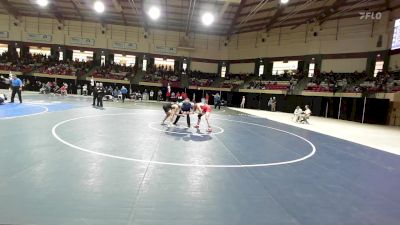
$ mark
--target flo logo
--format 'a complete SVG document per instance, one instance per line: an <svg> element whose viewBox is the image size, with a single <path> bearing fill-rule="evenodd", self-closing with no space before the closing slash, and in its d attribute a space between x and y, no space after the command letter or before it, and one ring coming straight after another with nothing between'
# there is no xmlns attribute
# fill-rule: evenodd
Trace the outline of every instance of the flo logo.
<svg viewBox="0 0 400 225"><path fill-rule="evenodd" d="M380 20L382 17L382 13L380 12L359 12L360 16L360 19L363 20L369 20L367 19L376 20Z"/></svg>

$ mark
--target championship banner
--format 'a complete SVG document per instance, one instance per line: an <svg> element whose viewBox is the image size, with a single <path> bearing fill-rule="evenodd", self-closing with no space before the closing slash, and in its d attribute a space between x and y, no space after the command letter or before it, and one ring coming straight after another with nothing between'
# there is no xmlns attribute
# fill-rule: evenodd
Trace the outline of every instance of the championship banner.
<svg viewBox="0 0 400 225"><path fill-rule="evenodd" d="M117 41L113 41L112 44L112 48L128 50L135 50L137 49L137 45L136 43L122 42Z"/></svg>
<svg viewBox="0 0 400 225"><path fill-rule="evenodd" d="M178 53L177 52L177 49L175 47L161 46L155 46L155 51L159 53L174 54Z"/></svg>
<svg viewBox="0 0 400 225"><path fill-rule="evenodd" d="M95 40L94 39L86 38L75 37L71 37L70 40L70 44L78 45L89 46L94 46L95 42Z"/></svg>
<svg viewBox="0 0 400 225"><path fill-rule="evenodd" d="M9 33L5 31L0 31L0 38L8 38L9 37Z"/></svg>
<svg viewBox="0 0 400 225"><path fill-rule="evenodd" d="M25 38L27 41L42 42L51 42L52 40L52 35L43 34L27 33Z"/></svg>

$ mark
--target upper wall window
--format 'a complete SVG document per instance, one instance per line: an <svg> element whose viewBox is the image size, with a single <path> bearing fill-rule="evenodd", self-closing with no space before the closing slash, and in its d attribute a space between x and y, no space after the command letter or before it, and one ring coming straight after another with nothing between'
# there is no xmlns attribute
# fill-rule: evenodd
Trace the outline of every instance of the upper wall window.
<svg viewBox="0 0 400 225"><path fill-rule="evenodd" d="M395 22L394 30L393 34L392 45L392 49L391 47L392 51L394 49L399 49L400 47L400 19L396 19Z"/></svg>
<svg viewBox="0 0 400 225"><path fill-rule="evenodd" d="M297 71L298 65L298 61L274 61L273 64L273 71L272 75L278 75L286 73L293 73Z"/></svg>

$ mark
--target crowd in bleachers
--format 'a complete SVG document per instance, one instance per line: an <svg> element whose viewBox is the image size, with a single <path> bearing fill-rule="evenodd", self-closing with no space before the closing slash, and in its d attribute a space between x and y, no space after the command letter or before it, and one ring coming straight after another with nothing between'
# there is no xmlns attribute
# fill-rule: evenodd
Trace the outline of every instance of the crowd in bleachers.
<svg viewBox="0 0 400 225"><path fill-rule="evenodd" d="M302 73L291 74L287 74L286 73L282 74L273 76L267 76L265 75L260 77L260 80L258 80L250 81L248 86L246 87L249 89L273 90L285 90L289 91L293 90L295 86L297 83L298 79L302 77Z"/></svg>
<svg viewBox="0 0 400 225"><path fill-rule="evenodd" d="M396 92L400 91L400 73L398 72L379 72L376 77L368 77L361 82L360 84L348 87L343 91L350 92L364 92L368 93L385 92Z"/></svg>
<svg viewBox="0 0 400 225"><path fill-rule="evenodd" d="M92 61L85 62L79 61L64 61L60 62L47 62L42 64L37 70L37 72L42 73L53 75L58 75L81 76L87 74L89 71L93 66L93 65Z"/></svg>
<svg viewBox="0 0 400 225"><path fill-rule="evenodd" d="M151 82L162 83L165 85L169 83L172 85L170 86L176 87L180 86L180 79L181 81L180 75L174 72L174 68L170 66L160 65L154 65L153 67L149 68L147 74L144 75L143 80L147 82Z"/></svg>
<svg viewBox="0 0 400 225"><path fill-rule="evenodd" d="M104 65L96 69L97 70L93 72L93 77L98 78L112 79L121 80L127 80L131 77L132 77L135 71L135 66L129 66L114 64L110 64L108 65Z"/></svg>
<svg viewBox="0 0 400 225"><path fill-rule="evenodd" d="M29 53L22 57L14 57L13 57L8 51L4 52L0 55L0 70L19 72L26 73L31 71L35 69L36 67L41 65L41 64L50 60L50 58L45 55L39 54L31 54Z"/></svg>
<svg viewBox="0 0 400 225"><path fill-rule="evenodd" d="M218 75L215 73L209 73L193 70L195 71L189 71L188 75L190 80L189 79L190 85L195 86L204 87L208 87L212 86L215 81L216 78L217 80Z"/></svg>
<svg viewBox="0 0 400 225"><path fill-rule="evenodd" d="M243 84L249 76L254 76L254 74L245 73L241 74L233 74L229 73L231 74L227 74L220 84L220 87L225 88L236 88Z"/></svg>
<svg viewBox="0 0 400 225"><path fill-rule="evenodd" d="M366 73L362 72L360 73L356 71L352 73L336 73L332 71L328 73L327 72L317 73L311 79L305 89L306 91L323 92L336 92L343 89L349 88L357 81L366 77Z"/></svg>

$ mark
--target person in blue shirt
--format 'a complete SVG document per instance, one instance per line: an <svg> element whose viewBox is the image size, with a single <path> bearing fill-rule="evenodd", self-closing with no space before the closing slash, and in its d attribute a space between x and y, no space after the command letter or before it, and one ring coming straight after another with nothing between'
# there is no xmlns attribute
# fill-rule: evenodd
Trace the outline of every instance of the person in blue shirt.
<svg viewBox="0 0 400 225"><path fill-rule="evenodd" d="M220 97L219 93L215 93L217 94L213 95L214 97L214 104L216 110L217 106L220 110L221 106L221 95Z"/></svg>
<svg viewBox="0 0 400 225"><path fill-rule="evenodd" d="M122 88L120 89L122 97L122 101L124 104L124 101L128 93L128 91L126 87L122 86Z"/></svg>
<svg viewBox="0 0 400 225"><path fill-rule="evenodd" d="M22 102L22 98L21 93L23 84L21 80L18 78L17 78L15 74L12 75L11 84L12 92L11 99L10 103L14 103L14 99L16 94L18 94L18 97L21 104Z"/></svg>

